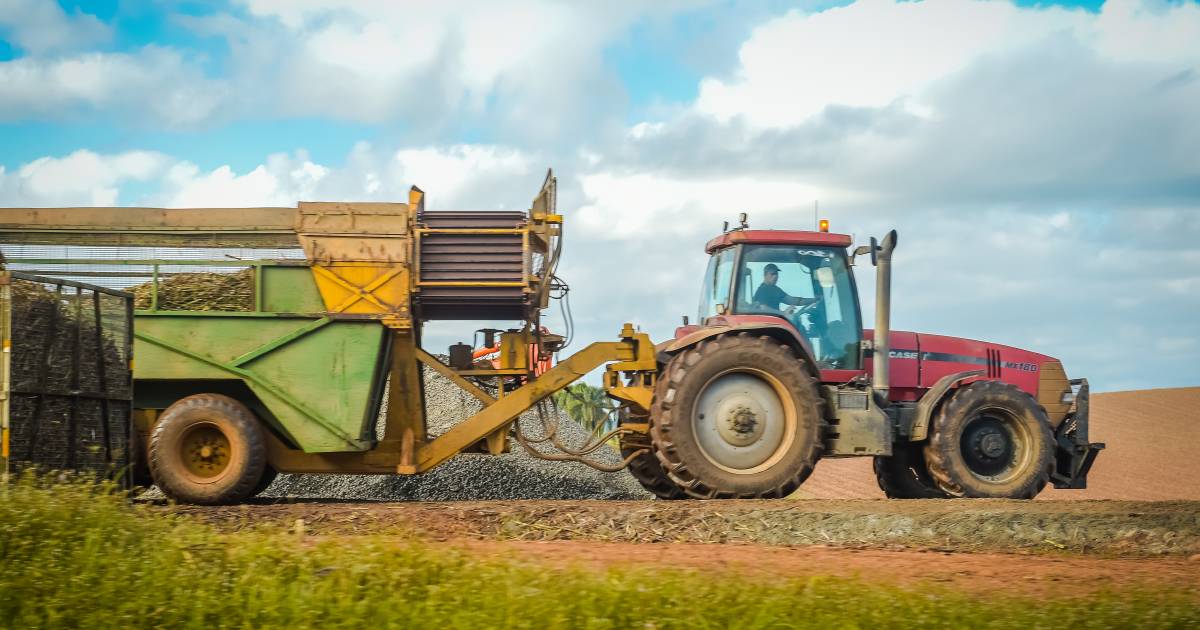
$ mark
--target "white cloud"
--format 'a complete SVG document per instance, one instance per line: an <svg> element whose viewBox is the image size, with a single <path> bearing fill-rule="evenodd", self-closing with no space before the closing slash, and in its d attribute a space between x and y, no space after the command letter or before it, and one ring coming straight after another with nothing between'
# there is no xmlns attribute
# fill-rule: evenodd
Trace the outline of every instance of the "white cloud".
<svg viewBox="0 0 1200 630"><path fill-rule="evenodd" d="M1108 61L1168 63L1181 70L1200 60L1200 7L1193 4L1153 5L1137 0L1109 0L1098 16L1081 10L1020 8L1006 1L928 0L921 2L892 2L888 0L861 0L851 5L811 14L793 11L756 29L739 53L741 65L731 80L705 79L695 108L724 122L738 115L759 128L797 125L831 105L880 108L899 101L920 117L937 116L937 109L923 97L930 87L984 59L1011 54L1055 38L1069 38L1091 48Z"/></svg>
<svg viewBox="0 0 1200 630"><path fill-rule="evenodd" d="M298 169L276 163L272 169L262 164L244 175L238 175L228 166L222 166L203 174L199 168L190 163L177 164L166 174L166 202L160 205L168 207L229 207L294 206L297 198L319 181L323 174L320 168L305 161ZM280 165L285 169L280 172Z"/></svg>
<svg viewBox="0 0 1200 630"><path fill-rule="evenodd" d="M68 15L58 3L41 0L4 0L0 5L0 35L21 49L33 54L80 49L110 40L112 31L98 19L77 9Z"/></svg>
<svg viewBox="0 0 1200 630"><path fill-rule="evenodd" d="M633 22L646 15L667 14L686 2L658 3L617 2L598 5L531 0L500 3L477 0L443 3L407 3L319 0L296 2L245 0L248 18L223 15L180 20L202 35L226 37L230 47L230 79L241 98L231 107L261 111L267 109L280 116L320 116L369 123L403 121L410 136L425 141L484 124L496 141L557 141L568 131L576 137L596 134L610 125L619 124L623 90L614 72L605 65L603 53Z"/></svg>
<svg viewBox="0 0 1200 630"><path fill-rule="evenodd" d="M404 123L411 137L431 140L484 124L498 141L520 138L559 139L564 131L587 136L606 128L599 118L619 125L623 92L615 73L604 64L603 51L639 16L671 12L679 2L648 6L633 2L566 5L551 1L422 3L312 1L291 3L246 1L247 15L174 16L175 20L204 38L225 37L230 51L218 76L210 76L205 53L154 45L132 52L50 54L69 50L47 44L30 49L32 54L0 63L0 120L61 119L104 113L123 125L189 127L242 118L314 116L369 123Z"/></svg>
<svg viewBox="0 0 1200 630"><path fill-rule="evenodd" d="M631 241L660 241L668 235L690 235L711 231L743 211L748 211L757 225L790 223L798 220L811 227L813 201L842 202L854 198L849 192L817 188L795 180L773 180L769 178L742 177L693 179L648 173L627 174L605 171L583 174L579 178L584 203L577 212L578 220L589 232L592 238Z"/></svg>
<svg viewBox="0 0 1200 630"><path fill-rule="evenodd" d="M24 57L0 63L0 84L6 87L0 94L0 119L16 120L82 116L86 112L122 113L136 117L135 126L157 123L167 127L186 127L208 120L214 116L229 94L229 88L223 81L206 79L199 70L175 51L149 45L134 53L85 53L59 58Z"/></svg>
<svg viewBox="0 0 1200 630"><path fill-rule="evenodd" d="M103 156L87 150L80 150L62 158L44 157L24 165L10 174L0 167L0 204L8 206L34 207L47 206L108 206L116 204L121 184L132 181L148 181L161 175L170 161L167 156L155 152L135 151Z"/></svg>
<svg viewBox="0 0 1200 630"><path fill-rule="evenodd" d="M384 154L364 143L354 148L343 167L331 167L313 162L305 152L271 155L261 164L244 173L235 172L228 164L206 172L190 162L175 162L163 175L160 188L143 201L149 205L165 207L223 207L294 206L298 201L355 200L407 201L409 185L417 185L427 192L427 207L431 209L501 209L522 204L526 200L496 193L516 189L533 191L539 171L530 155L511 148L488 145L456 145L445 147L407 148Z"/></svg>

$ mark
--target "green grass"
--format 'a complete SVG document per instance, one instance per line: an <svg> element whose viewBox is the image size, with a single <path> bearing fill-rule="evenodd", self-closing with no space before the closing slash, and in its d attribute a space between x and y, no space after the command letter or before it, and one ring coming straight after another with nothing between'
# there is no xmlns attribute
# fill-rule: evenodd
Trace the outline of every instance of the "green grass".
<svg viewBox="0 0 1200 630"><path fill-rule="evenodd" d="M971 597L933 587L896 588L849 580L744 578L731 573L712 575L657 569L595 571L552 569L524 563L477 560L440 546L403 546L367 536L319 543L265 531L224 534L187 519L128 505L108 487L74 482L50 484L26 479L0 489L0 626L27 628L188 627L305 628L427 627L444 628L517 627L554 628L781 628L804 627L878 628L925 627L1026 628L1102 627L1179 628L1200 626L1200 609L1186 595L1163 593L1112 593L1084 598Z"/></svg>

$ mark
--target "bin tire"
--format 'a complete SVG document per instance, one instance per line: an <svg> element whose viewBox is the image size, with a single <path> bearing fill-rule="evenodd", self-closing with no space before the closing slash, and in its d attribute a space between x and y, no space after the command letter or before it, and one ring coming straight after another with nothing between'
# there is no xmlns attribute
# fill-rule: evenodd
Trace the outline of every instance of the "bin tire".
<svg viewBox="0 0 1200 630"><path fill-rule="evenodd" d="M267 464L264 438L258 420L245 405L227 396L216 394L198 394L181 399L164 411L152 433L149 458L151 473L157 486L169 498L182 503L209 505L237 503L251 496L263 478Z"/></svg>
<svg viewBox="0 0 1200 630"><path fill-rule="evenodd" d="M263 492L274 482L278 475L278 471L268 463L264 468L263 473L258 483L251 494L251 496L258 496Z"/></svg>

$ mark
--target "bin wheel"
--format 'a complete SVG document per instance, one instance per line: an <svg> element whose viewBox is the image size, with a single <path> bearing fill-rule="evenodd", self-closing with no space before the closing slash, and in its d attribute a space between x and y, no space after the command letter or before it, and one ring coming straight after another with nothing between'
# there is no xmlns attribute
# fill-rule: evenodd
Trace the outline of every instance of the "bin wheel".
<svg viewBox="0 0 1200 630"><path fill-rule="evenodd" d="M258 496L268 488L274 482L278 475L278 471L273 467L268 464L264 467L263 473L258 484L255 487L250 496Z"/></svg>
<svg viewBox="0 0 1200 630"><path fill-rule="evenodd" d="M227 396L215 394L198 394L181 399L164 411L152 434L150 448L150 468L155 483L166 496L179 502L209 505L236 503L253 495L267 468L264 438L258 421L246 406Z"/></svg>

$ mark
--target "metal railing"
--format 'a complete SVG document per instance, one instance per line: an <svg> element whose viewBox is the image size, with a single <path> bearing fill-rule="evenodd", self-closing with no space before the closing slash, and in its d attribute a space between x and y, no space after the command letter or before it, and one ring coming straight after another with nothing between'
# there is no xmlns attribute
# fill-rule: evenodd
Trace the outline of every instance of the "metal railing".
<svg viewBox="0 0 1200 630"><path fill-rule="evenodd" d="M109 476L130 472L131 450L133 295L127 292L65 279L50 278L17 271L0 271L0 340L4 350L0 365L0 454L6 479L11 471L30 470L85 470Z"/></svg>

